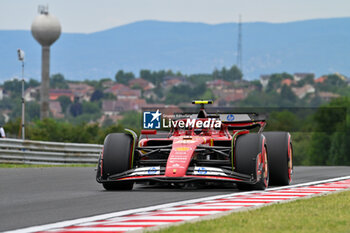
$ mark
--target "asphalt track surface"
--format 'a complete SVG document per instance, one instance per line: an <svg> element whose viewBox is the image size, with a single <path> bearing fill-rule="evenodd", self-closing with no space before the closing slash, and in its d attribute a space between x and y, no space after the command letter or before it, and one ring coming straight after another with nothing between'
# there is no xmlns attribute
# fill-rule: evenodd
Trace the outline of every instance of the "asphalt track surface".
<svg viewBox="0 0 350 233"><path fill-rule="evenodd" d="M90 167L86 168L64 168L8 168L0 169L0 231L11 230L37 225L52 223L67 220L107 213L185 200L203 197L240 192L232 186L224 185L219 186L178 188L166 186L146 186L137 184L132 191L112 192L108 192L103 190L102 186L95 181L95 173L94 168ZM350 167L296 167L293 184L321 180L343 176L350 175Z"/></svg>

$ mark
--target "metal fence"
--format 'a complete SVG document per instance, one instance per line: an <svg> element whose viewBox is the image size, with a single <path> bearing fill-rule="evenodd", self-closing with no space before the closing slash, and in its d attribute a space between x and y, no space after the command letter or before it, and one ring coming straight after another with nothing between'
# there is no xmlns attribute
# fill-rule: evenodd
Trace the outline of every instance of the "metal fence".
<svg viewBox="0 0 350 233"><path fill-rule="evenodd" d="M102 150L102 145L94 144L72 143L64 143L39 141L12 139L0 139L0 163L15 163L38 164L86 164L97 163L100 154Z"/></svg>

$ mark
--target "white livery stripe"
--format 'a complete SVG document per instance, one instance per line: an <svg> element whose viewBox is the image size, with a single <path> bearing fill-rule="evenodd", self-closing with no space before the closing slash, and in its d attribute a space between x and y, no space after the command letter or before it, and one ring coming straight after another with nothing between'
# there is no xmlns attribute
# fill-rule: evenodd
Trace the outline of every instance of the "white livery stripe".
<svg viewBox="0 0 350 233"><path fill-rule="evenodd" d="M208 204L204 206L244 206L242 207L247 206L251 206L262 205L259 203L216 203L212 204Z"/></svg>
<svg viewBox="0 0 350 233"><path fill-rule="evenodd" d="M143 220L175 220L188 220L194 218L191 216L168 216L164 217L162 216L156 216L150 215L148 216L143 216L139 217L131 218L130 219L121 221L122 222L126 222Z"/></svg>
<svg viewBox="0 0 350 233"><path fill-rule="evenodd" d="M184 216L189 215L187 214L191 215L195 215L212 214L221 212L219 211L212 211L208 212L198 211L168 211L170 212L159 213L154 216L156 216L161 215L159 216L166 215L175 215L180 214Z"/></svg>
<svg viewBox="0 0 350 233"><path fill-rule="evenodd" d="M248 201L250 199L285 199L294 198L290 196L277 196L261 195L255 195L257 196L253 196L249 198L248 197Z"/></svg>
<svg viewBox="0 0 350 233"><path fill-rule="evenodd" d="M142 227L81 227L79 228L73 228L65 229L65 231L69 232L73 232L77 231L82 232L113 232L124 231L128 231L142 229Z"/></svg>

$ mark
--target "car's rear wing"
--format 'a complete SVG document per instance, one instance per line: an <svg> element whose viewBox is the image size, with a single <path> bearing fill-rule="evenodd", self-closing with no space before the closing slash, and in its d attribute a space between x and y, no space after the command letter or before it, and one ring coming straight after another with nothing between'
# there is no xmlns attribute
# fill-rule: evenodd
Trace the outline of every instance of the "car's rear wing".
<svg viewBox="0 0 350 233"><path fill-rule="evenodd" d="M259 122L265 122L267 117L265 115L254 113L221 113L217 115L219 115L219 119L224 123L240 123Z"/></svg>
<svg viewBox="0 0 350 233"><path fill-rule="evenodd" d="M261 114L255 113L249 112L251 113L207 113L207 118L215 118L221 120L222 123L230 129L250 129L258 127L262 130L266 124L266 121L267 117L265 114ZM175 118L172 120L175 120L187 118L194 119L198 119L198 114L194 113L186 112L188 113L175 113Z"/></svg>
<svg viewBox="0 0 350 233"><path fill-rule="evenodd" d="M224 123L245 123L261 121L266 121L266 115L255 113L208 113L207 116L209 118L214 118L219 119ZM188 112L186 113L174 113L175 118L173 119L181 119L185 118L196 119L198 118L198 113Z"/></svg>

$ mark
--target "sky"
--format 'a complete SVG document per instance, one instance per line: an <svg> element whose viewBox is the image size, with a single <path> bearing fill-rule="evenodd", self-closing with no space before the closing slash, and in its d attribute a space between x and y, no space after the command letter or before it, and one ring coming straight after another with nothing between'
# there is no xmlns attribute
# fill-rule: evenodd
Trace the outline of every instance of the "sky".
<svg viewBox="0 0 350 233"><path fill-rule="evenodd" d="M243 22L285 22L323 18L350 17L350 0L0 0L0 30L29 30L32 22L37 14L37 9L38 5L49 5L49 12L58 17L61 23L63 32L78 33L89 33L99 31L126 24L138 21L147 20L153 20L183 22L200 22L214 24L229 22L237 22L241 13Z"/></svg>

